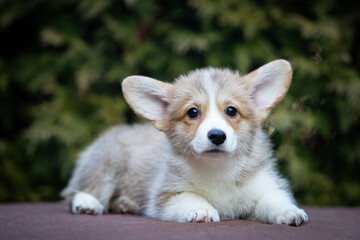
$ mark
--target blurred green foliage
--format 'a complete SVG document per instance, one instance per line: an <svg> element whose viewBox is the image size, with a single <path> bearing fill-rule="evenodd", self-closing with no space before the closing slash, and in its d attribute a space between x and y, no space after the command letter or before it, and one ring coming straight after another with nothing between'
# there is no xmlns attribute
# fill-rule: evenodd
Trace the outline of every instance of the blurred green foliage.
<svg viewBox="0 0 360 240"><path fill-rule="evenodd" d="M121 96L120 80L129 75L140 74L168 81L192 69L206 66L229 67L246 73L269 61L279 58L286 58L292 63L294 70L293 82L287 97L275 110L265 125L273 139L280 169L290 179L297 199L303 204L328 205L360 205L360 199L360 70L360 2L345 0L291 0L287 1L271 0L264 1L256 0L171 0L53 0L0 0L0 202L59 200L59 190L65 186L78 153L101 132L115 124L138 121Z"/></svg>

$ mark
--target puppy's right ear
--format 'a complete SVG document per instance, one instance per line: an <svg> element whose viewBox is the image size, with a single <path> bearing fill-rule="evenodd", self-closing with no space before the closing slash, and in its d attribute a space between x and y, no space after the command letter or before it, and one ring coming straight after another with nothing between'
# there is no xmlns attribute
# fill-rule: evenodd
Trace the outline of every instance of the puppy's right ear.
<svg viewBox="0 0 360 240"><path fill-rule="evenodd" d="M124 79L122 83L122 88L125 99L130 106L134 112L140 116L150 120L155 127L160 130L164 130L168 113L168 107L169 103L168 96L169 92L173 85L166 83L148 77L140 76L131 76Z"/></svg>

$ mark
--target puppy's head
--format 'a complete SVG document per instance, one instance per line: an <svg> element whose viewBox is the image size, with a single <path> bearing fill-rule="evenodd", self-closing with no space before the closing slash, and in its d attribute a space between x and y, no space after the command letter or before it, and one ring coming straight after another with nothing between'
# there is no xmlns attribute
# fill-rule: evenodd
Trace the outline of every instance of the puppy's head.
<svg viewBox="0 0 360 240"><path fill-rule="evenodd" d="M186 75L179 77L174 84L164 83L151 78L140 76L131 76L125 79L122 84L124 96L129 105L138 115L151 121L156 128L166 133L176 152L190 157L205 158L217 158L221 156L231 156L236 153L241 153L249 150L253 138L256 130L267 117L274 106L280 102L285 95L291 82L292 72L290 64L284 60L276 60L265 65L247 75L243 76L236 72L224 69L207 68L193 71Z"/></svg>

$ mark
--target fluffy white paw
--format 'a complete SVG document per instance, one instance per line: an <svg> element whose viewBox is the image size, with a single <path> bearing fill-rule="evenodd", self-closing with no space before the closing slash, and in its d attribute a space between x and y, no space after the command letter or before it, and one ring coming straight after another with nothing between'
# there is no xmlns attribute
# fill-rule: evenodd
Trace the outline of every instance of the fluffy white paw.
<svg viewBox="0 0 360 240"><path fill-rule="evenodd" d="M74 197L73 201L72 202L72 213L75 214L80 214L97 215L102 214L104 209L103 205L94 197L91 195L87 193L82 192L78 192Z"/></svg>
<svg viewBox="0 0 360 240"><path fill-rule="evenodd" d="M298 208L294 206L293 207L286 209L277 214L274 219L274 223L278 224L282 224L294 226L298 226L308 221L308 217L304 210Z"/></svg>
<svg viewBox="0 0 360 240"><path fill-rule="evenodd" d="M189 211L186 216L186 221L189 222L196 222L200 223L205 222L219 222L220 220L220 218L218 212L214 209L215 210L210 209L200 208L201 209L191 210Z"/></svg>

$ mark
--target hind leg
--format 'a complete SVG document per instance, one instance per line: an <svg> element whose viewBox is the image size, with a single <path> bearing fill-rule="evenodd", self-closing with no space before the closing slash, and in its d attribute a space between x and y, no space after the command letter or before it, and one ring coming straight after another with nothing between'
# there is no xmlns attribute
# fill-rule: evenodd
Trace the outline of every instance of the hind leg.
<svg viewBox="0 0 360 240"><path fill-rule="evenodd" d="M139 212L140 208L138 204L134 201L129 198L130 197L124 196L118 196L114 198L113 198L111 202L110 207L111 212L121 213L128 214L135 214Z"/></svg>
<svg viewBox="0 0 360 240"><path fill-rule="evenodd" d="M71 212L74 214L79 214L98 215L103 214L104 210L104 206L99 202L100 201L90 194L83 192L77 192L74 196L71 205Z"/></svg>
<svg viewBox="0 0 360 240"><path fill-rule="evenodd" d="M95 185L90 185L86 188L79 191L74 192L67 195L67 200L70 204L70 211L75 214L82 214L97 215L109 212L110 199L114 192L115 187L113 183L109 183L104 181L98 183Z"/></svg>

